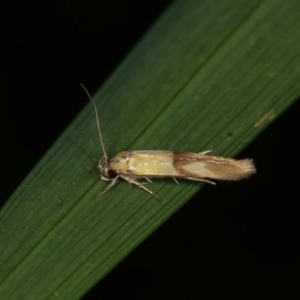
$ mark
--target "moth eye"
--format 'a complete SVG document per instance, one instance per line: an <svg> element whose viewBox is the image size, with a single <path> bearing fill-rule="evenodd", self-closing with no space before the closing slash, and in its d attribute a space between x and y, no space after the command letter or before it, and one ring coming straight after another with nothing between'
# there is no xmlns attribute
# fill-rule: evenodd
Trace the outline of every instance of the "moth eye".
<svg viewBox="0 0 300 300"><path fill-rule="evenodd" d="M110 169L109 169L107 173L108 177L111 178L115 178L117 175L117 173Z"/></svg>

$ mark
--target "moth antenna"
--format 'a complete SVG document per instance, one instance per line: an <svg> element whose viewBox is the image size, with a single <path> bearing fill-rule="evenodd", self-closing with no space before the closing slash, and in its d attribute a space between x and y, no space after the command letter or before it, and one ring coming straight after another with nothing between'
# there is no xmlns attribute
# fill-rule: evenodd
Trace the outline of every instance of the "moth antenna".
<svg viewBox="0 0 300 300"><path fill-rule="evenodd" d="M80 85L83 89L84 91L87 95L89 99L93 105L95 113L97 126L99 137L100 143L102 148L103 154L105 161L107 161L107 155L104 144L103 140L102 133L99 120L99 116L97 108L95 103L92 97L87 89L84 85L85 84L80 83Z"/></svg>

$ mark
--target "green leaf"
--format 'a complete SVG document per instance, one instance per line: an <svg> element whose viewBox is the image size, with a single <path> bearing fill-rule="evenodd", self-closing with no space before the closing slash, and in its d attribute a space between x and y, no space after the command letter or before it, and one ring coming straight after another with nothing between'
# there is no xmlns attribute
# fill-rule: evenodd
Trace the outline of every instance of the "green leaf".
<svg viewBox="0 0 300 300"><path fill-rule="evenodd" d="M274 0L264 1L191 1L175 1L167 11L156 23L94 97L99 109L104 138L109 155L113 155L123 150L154 149L198 152L212 149L214 154L226 156L235 156L285 110L300 94L300 2L295 0L285 1ZM0 255L0 299L44 299L57 296L63 299L77 299L104 276L189 199L203 185L182 181L179 186L170 180L155 180L149 187L164 200L160 203L143 191L122 182L99 199L95 197L96 192L102 190L107 183L100 181L97 173L92 171L96 164L90 158L100 158L101 154L92 105L89 104L70 125L6 203L0 214L0 244L3 248Z"/></svg>

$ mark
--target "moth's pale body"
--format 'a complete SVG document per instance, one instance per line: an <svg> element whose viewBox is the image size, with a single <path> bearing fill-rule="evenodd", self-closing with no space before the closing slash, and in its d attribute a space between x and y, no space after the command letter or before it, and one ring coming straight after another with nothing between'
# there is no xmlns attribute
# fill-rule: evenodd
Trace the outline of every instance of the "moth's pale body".
<svg viewBox="0 0 300 300"><path fill-rule="evenodd" d="M115 173L139 178L144 177L150 178L153 177L166 177L183 178L199 180L203 179L232 180L238 180L247 177L255 172L255 169L251 160L247 159L243 160L238 160L208 155L200 153L180 152L149 150L144 150L140 151L125 151L119 153L109 160L108 164L108 168Z"/></svg>
<svg viewBox="0 0 300 300"><path fill-rule="evenodd" d="M116 182L118 178L122 178L128 182L141 188L158 198L152 191L145 187L143 183L139 182L140 179L160 178L169 177L176 179L178 178L196 181L206 182L214 184L213 180L239 180L249 176L255 172L255 168L252 160L248 159L239 160L209 155L206 152L202 153L178 152L150 150L142 150L140 151L128 151L120 152L108 161L104 156L99 162L99 169L103 180L111 181L111 184L102 192L98 194L101 195L108 191Z"/></svg>
<svg viewBox="0 0 300 300"><path fill-rule="evenodd" d="M201 153L163 151L152 150L130 151L120 152L109 160L106 153L101 131L97 109L95 104L92 98L84 86L82 86L90 98L95 110L98 132L101 145L103 152L103 156L100 160L98 166L102 181L103 180L111 182L103 192L98 193L99 196L105 194L108 190L114 186L120 177L129 183L137 186L158 198L151 190L145 187L144 183L139 180L146 180L151 182L150 178L155 178L171 177L176 181L177 178L205 182L214 184L213 180L239 180L248 177L256 172L252 159L245 159L239 160L209 155L209 151Z"/></svg>

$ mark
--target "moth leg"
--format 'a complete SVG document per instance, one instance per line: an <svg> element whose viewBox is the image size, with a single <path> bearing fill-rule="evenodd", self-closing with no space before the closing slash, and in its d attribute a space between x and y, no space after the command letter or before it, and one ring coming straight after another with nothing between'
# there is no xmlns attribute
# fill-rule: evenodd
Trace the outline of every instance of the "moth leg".
<svg viewBox="0 0 300 300"><path fill-rule="evenodd" d="M179 184L178 180L174 177L173 176L173 180L174 180L176 184Z"/></svg>
<svg viewBox="0 0 300 300"><path fill-rule="evenodd" d="M119 176L130 184L132 184L140 188L149 193L153 196L159 201L161 201L161 200L154 192L147 188L141 183L127 176L123 176L121 175Z"/></svg>
<svg viewBox="0 0 300 300"><path fill-rule="evenodd" d="M153 180L152 182L149 178L145 177L142 177L144 178L136 178L134 181L140 184L145 185L143 184L153 183ZM124 179L124 177L129 178L125 175L121 176L120 177Z"/></svg>
<svg viewBox="0 0 300 300"><path fill-rule="evenodd" d="M153 183L149 178L145 177L145 178L149 183Z"/></svg>
<svg viewBox="0 0 300 300"><path fill-rule="evenodd" d="M209 153L213 151L211 150L205 150L207 151L199 152L199 154L204 155L208 154Z"/></svg>
<svg viewBox="0 0 300 300"><path fill-rule="evenodd" d="M98 197L103 195L109 191L116 183L119 177L119 175L117 176L111 180L111 181L107 186L102 192L99 192L95 195Z"/></svg>
<svg viewBox="0 0 300 300"><path fill-rule="evenodd" d="M200 178L188 177L183 177L183 179L185 179L195 181L208 183L213 185L217 184L215 182L205 179Z"/></svg>

